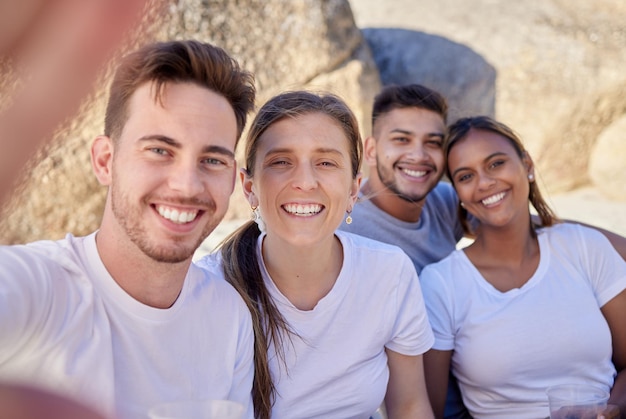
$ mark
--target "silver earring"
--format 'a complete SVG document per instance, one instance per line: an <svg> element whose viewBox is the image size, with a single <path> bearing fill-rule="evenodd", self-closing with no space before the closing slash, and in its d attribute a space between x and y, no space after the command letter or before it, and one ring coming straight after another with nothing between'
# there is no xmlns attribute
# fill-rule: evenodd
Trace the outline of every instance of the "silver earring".
<svg viewBox="0 0 626 419"><path fill-rule="evenodd" d="M531 182L535 181L534 180L534 176L532 173L528 175L528 180Z"/></svg>
<svg viewBox="0 0 626 419"><path fill-rule="evenodd" d="M347 211L347 216L345 220L346 224L350 225L351 224L353 220L351 216L351 211Z"/></svg>
<svg viewBox="0 0 626 419"><path fill-rule="evenodd" d="M464 208L465 208L465 204L462 202L460 202L460 206Z"/></svg>
<svg viewBox="0 0 626 419"><path fill-rule="evenodd" d="M261 232L265 232L266 228L265 224L261 216L258 206L252 206L251 208L253 212L252 218L255 222Z"/></svg>

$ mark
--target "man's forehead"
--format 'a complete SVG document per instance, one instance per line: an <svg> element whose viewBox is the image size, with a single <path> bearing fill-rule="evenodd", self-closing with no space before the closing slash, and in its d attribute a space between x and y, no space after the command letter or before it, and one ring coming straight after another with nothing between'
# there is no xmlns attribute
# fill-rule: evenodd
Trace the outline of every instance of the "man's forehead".
<svg viewBox="0 0 626 419"><path fill-rule="evenodd" d="M431 110L417 107L404 107L400 108L395 108L379 116L373 124L373 132L375 133L384 127L386 132L390 132L394 130L409 131L422 130L426 124L429 130L435 130L443 132L445 128L445 123L443 117L439 114Z"/></svg>

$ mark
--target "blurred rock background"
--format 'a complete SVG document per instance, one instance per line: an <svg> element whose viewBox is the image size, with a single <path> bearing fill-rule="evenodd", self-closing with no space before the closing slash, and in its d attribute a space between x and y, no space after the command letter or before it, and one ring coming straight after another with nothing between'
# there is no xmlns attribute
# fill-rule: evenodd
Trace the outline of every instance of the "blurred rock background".
<svg viewBox="0 0 626 419"><path fill-rule="evenodd" d="M154 40L194 38L222 46L256 75L259 105L278 91L303 88L332 91L342 96L357 114L365 136L370 132L369 117L373 97L384 83L423 83L442 92L451 102L450 122L460 116L480 113L494 115L520 133L538 165L542 186L555 196L566 191L592 190L583 200L611 200L619 212L626 208L626 70L626 3L622 0L530 0L522 3L503 0L386 0L167 0L167 16L157 25L138 29L140 36L132 47ZM67 231L79 235L93 231L99 223L106 191L96 181L89 164L89 144L102 130L108 76L75 118L67 123L52 142L33 159L11 200L0 213L0 243L20 243L45 238L62 238ZM235 225L250 213L240 191L235 190L225 225Z"/></svg>

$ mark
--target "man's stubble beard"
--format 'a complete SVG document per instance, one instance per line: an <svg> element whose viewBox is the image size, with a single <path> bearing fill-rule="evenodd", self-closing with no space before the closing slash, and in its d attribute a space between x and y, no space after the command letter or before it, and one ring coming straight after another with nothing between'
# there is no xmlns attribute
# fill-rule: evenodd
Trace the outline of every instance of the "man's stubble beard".
<svg viewBox="0 0 626 419"><path fill-rule="evenodd" d="M198 248L210 233L217 227L223 216L218 219L212 217L215 213L215 203L211 201L210 203L204 203L205 207L205 213L201 216L208 216L210 217L201 234L193 245L184 247L174 246L177 242L182 242L188 240L188 237L171 239L172 246L164 247L151 242L151 236L150 232L146 231L145 226L140 222L142 217L140 207L133 211L127 197L115 188L113 182L111 194L111 204L113 213L115 218L133 244L144 254L156 262L174 264L183 262L190 259ZM147 197L143 197L140 201L147 206Z"/></svg>
<svg viewBox="0 0 626 419"><path fill-rule="evenodd" d="M386 176L382 165L377 162L376 170L379 179L384 186L396 196L406 202L414 204L414 203L418 203L425 199L428 194L434 187L429 189L426 193L418 195L411 195L404 192L399 189L395 180L393 167L390 176Z"/></svg>

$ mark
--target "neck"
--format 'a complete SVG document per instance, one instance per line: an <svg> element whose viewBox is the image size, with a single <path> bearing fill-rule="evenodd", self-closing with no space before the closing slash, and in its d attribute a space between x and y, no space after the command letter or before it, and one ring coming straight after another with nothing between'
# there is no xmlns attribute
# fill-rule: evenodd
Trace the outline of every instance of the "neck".
<svg viewBox="0 0 626 419"><path fill-rule="evenodd" d="M169 308L174 304L180 293L191 262L191 258L179 263L166 263L156 261L146 255L132 243L124 243L109 236L106 231L100 230L96 236L96 243L99 255L106 269L117 284L128 294L136 300L146 305L157 308Z"/></svg>
<svg viewBox="0 0 626 419"><path fill-rule="evenodd" d="M477 236L473 244L469 247L474 254L480 254L494 261L501 263L511 262L512 263L520 263L527 258L529 254L534 254L538 249L538 242L536 236L531 229L530 218L527 223L523 222L517 223L511 226L497 228L493 228L488 226L481 226Z"/></svg>
<svg viewBox="0 0 626 419"><path fill-rule="evenodd" d="M420 218L425 199L419 201L411 202L405 200L399 197L385 186L376 176L369 178L362 188L362 197L359 199L369 200L377 207L388 214L404 222L417 222Z"/></svg>
<svg viewBox="0 0 626 419"><path fill-rule="evenodd" d="M277 287L291 302L294 306L301 310L312 310L323 297L328 294L334 285L343 265L343 250L339 239L334 235L324 242L309 246L297 247L266 236L263 242L262 252L265 265L269 274Z"/></svg>

